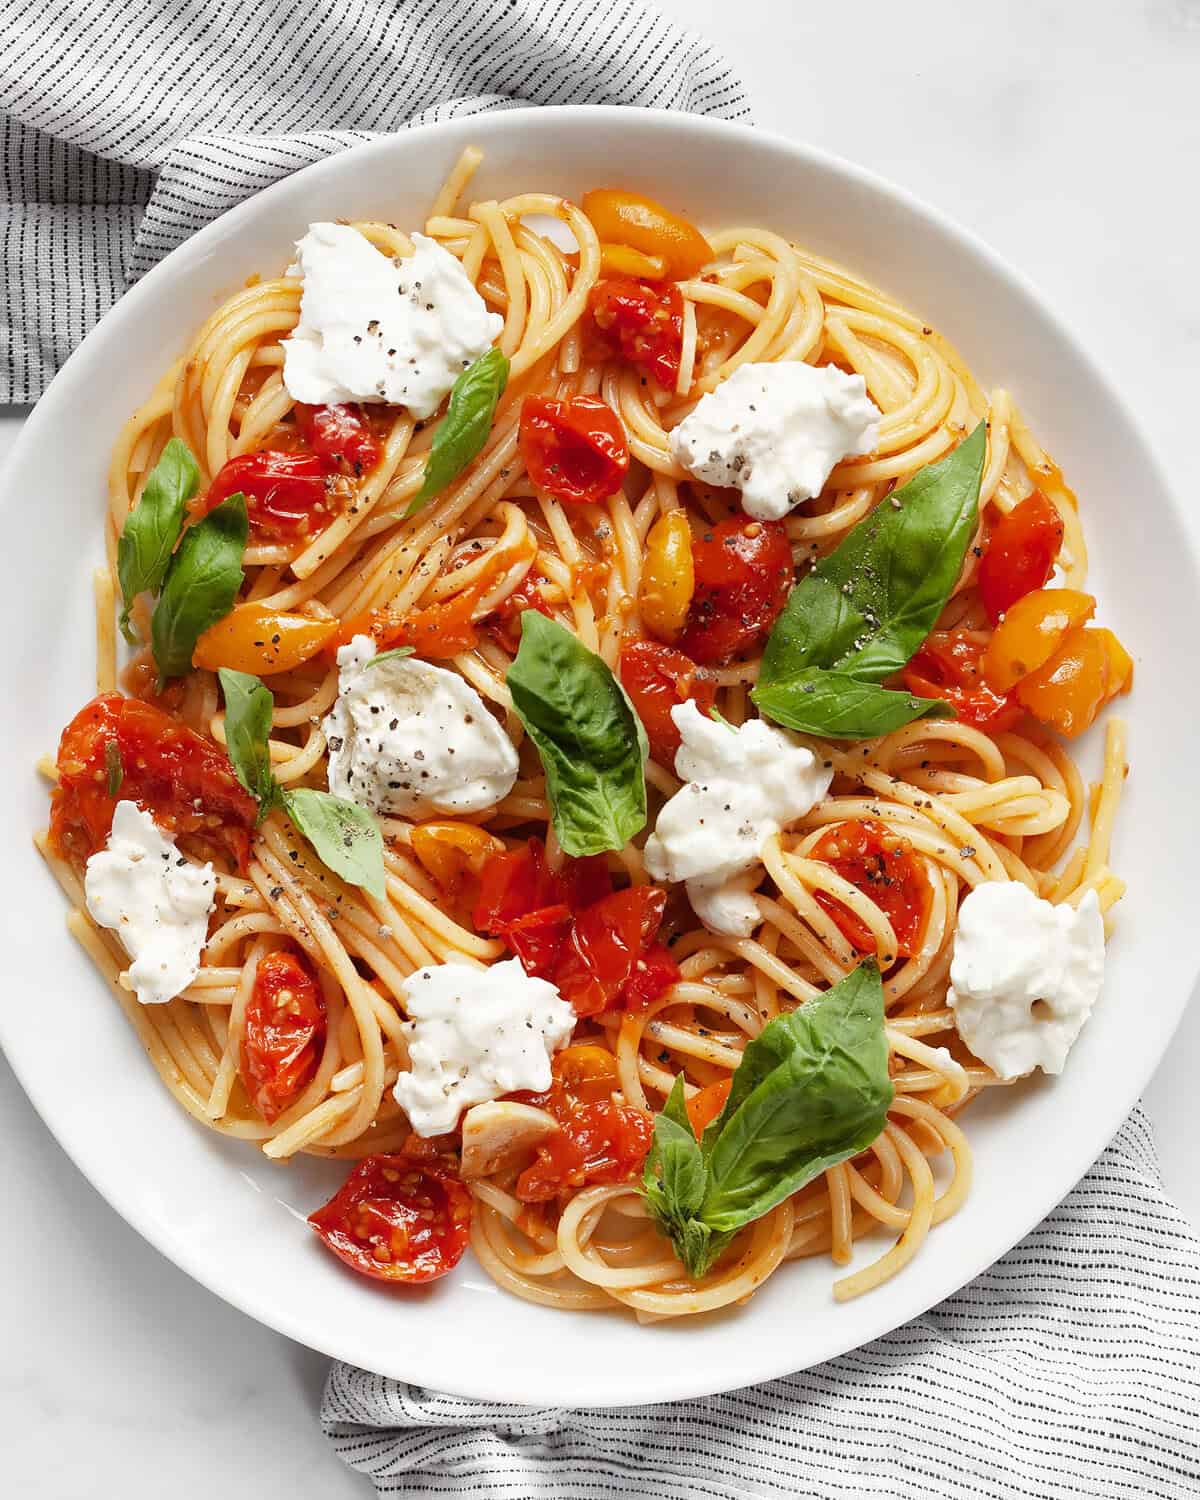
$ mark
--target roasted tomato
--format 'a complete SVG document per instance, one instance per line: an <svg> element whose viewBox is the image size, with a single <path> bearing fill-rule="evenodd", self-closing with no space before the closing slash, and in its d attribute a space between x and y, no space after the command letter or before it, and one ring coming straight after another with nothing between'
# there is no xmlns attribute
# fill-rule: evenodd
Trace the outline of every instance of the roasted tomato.
<svg viewBox="0 0 1200 1500"><path fill-rule="evenodd" d="M370 1156L358 1163L332 1200L309 1216L309 1224L336 1255L356 1271L379 1280L408 1284L426 1283L444 1275L460 1261L468 1242L472 1199L445 1159L395 1154Z"/></svg>
<svg viewBox="0 0 1200 1500"><path fill-rule="evenodd" d="M481 873L481 888L473 915L474 926L479 930L497 936L513 921L539 909L567 903L564 882L550 872L546 864L544 846L539 839L530 839L525 845L497 854L487 861Z"/></svg>
<svg viewBox="0 0 1200 1500"><path fill-rule="evenodd" d="M998 522L990 533L978 571L978 586L982 602L992 622L996 623L1016 601L1047 582L1062 543L1064 526L1057 508L1039 491L1035 491Z"/></svg>
<svg viewBox="0 0 1200 1500"><path fill-rule="evenodd" d="M563 1090L552 1090L550 1106L560 1124L559 1132L537 1148L537 1159L517 1178L516 1195L523 1202L547 1201L566 1191L592 1184L621 1182L630 1179L641 1167L653 1139L653 1116L620 1100L607 1098L593 1102L578 1102Z"/></svg>
<svg viewBox="0 0 1200 1500"><path fill-rule="evenodd" d="M662 515L648 531L638 594L638 602L642 621L650 634L663 641L674 642L684 627L695 588L695 572L693 563L691 531L686 514L681 508Z"/></svg>
<svg viewBox="0 0 1200 1500"><path fill-rule="evenodd" d="M680 746L680 734L671 716L671 709L690 698L706 714L715 702L716 685L684 652L654 641L636 639L622 648L619 660L620 679L647 733L653 758L668 769L673 769L676 754Z"/></svg>
<svg viewBox="0 0 1200 1500"><path fill-rule="evenodd" d="M555 1082L575 1103L584 1104L602 1102L609 1099L619 1086L616 1058L606 1047L587 1043L576 1043L555 1054L552 1060L552 1071Z"/></svg>
<svg viewBox="0 0 1200 1500"><path fill-rule="evenodd" d="M980 662L987 644L972 632L960 631L932 631L921 649L904 668L903 681L908 691L918 697L942 700L949 703L963 722L991 733L1012 728L1021 718L1021 706L1012 697L995 694L983 679Z"/></svg>
<svg viewBox="0 0 1200 1500"><path fill-rule="evenodd" d="M619 417L603 400L593 396L577 396L565 401L533 396L524 398L520 420L520 452L531 482L567 503L598 503L619 491L629 464L629 449Z"/></svg>
<svg viewBox="0 0 1200 1500"><path fill-rule="evenodd" d="M413 853L447 899L455 905L464 900L472 891L476 892L484 869L491 859L505 851L500 840L474 824L456 820L433 820L415 826L410 837Z"/></svg>
<svg viewBox="0 0 1200 1500"><path fill-rule="evenodd" d="M504 648L514 655L519 648L521 631L520 617L527 609L532 609L549 618L553 618L553 612L546 600L541 585L545 580L531 568L516 589L501 602L487 619L488 628Z"/></svg>
<svg viewBox="0 0 1200 1500"><path fill-rule="evenodd" d="M1068 635L1092 617L1096 602L1091 595L1066 588L1035 589L1011 604L993 633L982 660L983 673L989 687L998 693L1008 693L1023 678L1043 665L1059 648Z"/></svg>
<svg viewBox="0 0 1200 1500"><path fill-rule="evenodd" d="M106 692L87 704L62 732L57 759L59 782L51 801L51 835L56 848L64 855L81 862L106 843L117 801L129 799L150 813L165 832L177 835L204 852L224 852L239 869L244 869L257 814L257 802L239 785L227 756L216 746L152 704Z"/></svg>
<svg viewBox="0 0 1200 1500"><path fill-rule="evenodd" d="M815 844L810 857L828 863L834 871L862 891L887 915L897 938L897 955L910 956L918 951L930 909L931 893L923 868L909 841L893 833L886 825L870 818L832 825ZM818 890L816 900L829 913L844 936L860 953L875 954L877 944L869 929L854 914L834 898Z"/></svg>
<svg viewBox="0 0 1200 1500"><path fill-rule="evenodd" d="M326 473L352 472L357 477L375 465L380 455L380 447L373 434L361 407L351 404L316 406L297 404L294 409L296 425L308 448L319 458Z"/></svg>
<svg viewBox="0 0 1200 1500"><path fill-rule="evenodd" d="M645 255L659 257L665 262L668 275L677 280L693 276L713 258L714 251L699 230L689 221L649 197L618 189L595 189L584 194L581 207L603 242L630 246Z"/></svg>
<svg viewBox="0 0 1200 1500"><path fill-rule="evenodd" d="M307 959L297 951L289 949L269 953L258 963L252 992L246 1007L240 1057L240 1073L249 1100L263 1119L272 1124L305 1088L316 1072L326 1033L326 1012L322 993Z"/></svg>
<svg viewBox="0 0 1200 1500"><path fill-rule="evenodd" d="M674 390L679 376L683 339L683 298L678 286L673 283L654 284L617 274L598 281L589 292L588 309L600 342L606 351L645 371L667 390Z"/></svg>
<svg viewBox="0 0 1200 1500"><path fill-rule="evenodd" d="M1037 719L1070 738L1079 735L1093 723L1101 707L1113 697L1129 688L1132 675L1132 662L1115 636L1106 629L1084 626L1068 636L1058 651L1036 671L1023 678L1015 690L1015 696Z"/></svg>
<svg viewBox="0 0 1200 1500"><path fill-rule="evenodd" d="M577 912L553 970L553 980L562 995L580 1016L595 1015L623 1004L629 1009L642 1009L678 979L679 973L668 952L655 942L666 904L666 891L654 886L640 885L615 892Z"/></svg>
<svg viewBox="0 0 1200 1500"><path fill-rule="evenodd" d="M236 607L199 637L192 658L194 666L212 671L224 667L262 677L293 670L319 653L339 628L335 619L321 620L304 615L279 612L255 603L244 603Z"/></svg>
<svg viewBox="0 0 1200 1500"><path fill-rule="evenodd" d="M660 255L647 255L629 245L608 243L601 243L601 270L602 276L627 276L638 280L661 281L667 276L666 260Z"/></svg>
<svg viewBox="0 0 1200 1500"><path fill-rule="evenodd" d="M326 527L339 507L327 482L321 459L314 454L265 450L232 458L222 468L207 491L188 505L195 516L204 516L227 498L240 491L245 495L251 531L260 539L292 541L314 535Z"/></svg>
<svg viewBox="0 0 1200 1500"><path fill-rule="evenodd" d="M479 595L474 591L468 591L444 601L405 611L386 606L353 617L343 623L330 644L331 650L348 643L357 634L371 635L380 652L407 645L423 658L440 659L452 657L474 649L478 638L474 617Z"/></svg>
<svg viewBox="0 0 1200 1500"><path fill-rule="evenodd" d="M707 1127L722 1111L731 1091L732 1077L721 1079L699 1090L687 1100L686 1108L689 1121L695 1136L699 1139Z"/></svg>
<svg viewBox="0 0 1200 1500"><path fill-rule="evenodd" d="M783 523L732 517L703 532L692 545L695 589L685 628L677 644L691 659L704 665L726 663L734 657L762 644L786 603L794 577L790 545Z"/></svg>

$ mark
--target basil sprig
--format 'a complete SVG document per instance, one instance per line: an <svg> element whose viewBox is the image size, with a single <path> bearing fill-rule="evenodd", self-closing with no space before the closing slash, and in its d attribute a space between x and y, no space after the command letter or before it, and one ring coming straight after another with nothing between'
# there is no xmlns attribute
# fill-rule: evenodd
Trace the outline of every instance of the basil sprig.
<svg viewBox="0 0 1200 1500"><path fill-rule="evenodd" d="M273 710L273 695L257 677L222 667L218 674L226 701L225 731L228 754L239 782L259 802L259 822L276 806L282 807L325 865L348 883L363 888L380 900L386 892L382 837L374 820L365 809L325 791L307 788L287 789L280 787L271 770L268 740Z"/></svg>
<svg viewBox="0 0 1200 1500"><path fill-rule="evenodd" d="M606 663L560 624L532 609L521 613L521 643L506 678L515 709L540 755L545 773L554 829L561 847L569 856L585 856L620 849L645 825L647 809L644 764L648 752L645 732L625 693Z"/></svg>
<svg viewBox="0 0 1200 1500"><path fill-rule="evenodd" d="M662 1231L669 1236L690 1277L702 1276L738 1230L753 1222L826 1170L868 1148L883 1128L894 1091L889 1077L881 976L875 964L868 960L831 988L768 1024L746 1047L724 1108L698 1142L688 1121L681 1075L656 1120L654 1141L644 1168L643 1190L650 1213Z"/></svg>
<svg viewBox="0 0 1200 1500"><path fill-rule="evenodd" d="M187 501L195 494L199 483L199 467L188 447L177 438L171 438L165 446L158 462L148 476L138 503L128 515L117 545L117 571L124 601L119 623L127 642L134 645L137 639L130 622L130 612L137 595L145 591L155 591L161 586L183 525Z"/></svg>
<svg viewBox="0 0 1200 1500"><path fill-rule="evenodd" d="M982 423L949 456L923 469L864 520L793 589L767 643L753 699L763 714L788 727L828 738L863 739L881 735L921 717L950 717L950 705L880 686L904 666L929 634L955 585L978 520L978 499L986 452L985 427Z"/></svg>
<svg viewBox="0 0 1200 1500"><path fill-rule="evenodd" d="M458 376L451 391L446 414L435 432L421 488L406 510L406 518L415 514L461 473L483 448L490 432L497 404L505 388L509 373L509 360L498 348L491 348Z"/></svg>
<svg viewBox="0 0 1200 1500"><path fill-rule="evenodd" d="M248 537L248 520L245 496L239 492L228 497L200 521L187 529L171 558L151 620L151 642L161 681L185 674L191 669L193 651L201 634L230 612L244 577L243 556Z"/></svg>

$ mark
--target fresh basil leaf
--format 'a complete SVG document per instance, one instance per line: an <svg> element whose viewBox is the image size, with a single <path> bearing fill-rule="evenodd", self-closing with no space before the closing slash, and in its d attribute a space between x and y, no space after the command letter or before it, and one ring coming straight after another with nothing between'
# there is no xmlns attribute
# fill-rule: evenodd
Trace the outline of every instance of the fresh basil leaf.
<svg viewBox="0 0 1200 1500"><path fill-rule="evenodd" d="M539 754L544 768L555 833L565 853L577 857L621 849L646 822L645 732L635 711L607 665L561 625L531 609L521 613L521 645L506 677L514 706Z"/></svg>
<svg viewBox="0 0 1200 1500"><path fill-rule="evenodd" d="M382 836L371 814L354 803L317 789L299 788L282 792L281 799L286 812L323 862L347 883L362 887L379 900L386 894Z"/></svg>
<svg viewBox="0 0 1200 1500"><path fill-rule="evenodd" d="M656 1116L654 1139L644 1167L643 1184L648 1209L663 1233L670 1237L690 1276L702 1276L731 1236L717 1235L697 1216L704 1200L708 1179L703 1157L687 1116L682 1074L678 1076L660 1114Z"/></svg>
<svg viewBox="0 0 1200 1500"><path fill-rule="evenodd" d="M127 517L117 545L117 571L124 601L119 623L126 640L134 645L136 637L130 622L130 611L138 593L157 590L161 586L183 525L186 503L196 492L199 482L199 469L191 452L181 440L172 437L165 446L158 462L148 476L139 501Z"/></svg>
<svg viewBox="0 0 1200 1500"><path fill-rule="evenodd" d="M736 728L713 704L708 711L710 716L714 721L735 732Z"/></svg>
<svg viewBox="0 0 1200 1500"><path fill-rule="evenodd" d="M807 669L782 683L761 685L752 696L764 715L787 727L835 739L866 739L884 735L919 718L953 717L952 707L941 699L928 699L862 682L841 672Z"/></svg>
<svg viewBox="0 0 1200 1500"><path fill-rule="evenodd" d="M364 663L364 668L371 667L390 659L403 658L413 655L415 648L408 646L401 646L377 654Z"/></svg>
<svg viewBox="0 0 1200 1500"><path fill-rule="evenodd" d="M829 738L868 738L885 731L875 726L886 722L893 728L930 713L927 702L899 693L889 702L873 694L851 695L850 682L877 686L900 670L925 640L954 588L978 520L978 498L986 452L986 428L983 423L947 457L927 467L865 518L794 588L768 640L753 698L763 712L775 717L770 704L784 711L780 723ZM837 674L824 692L808 691L820 672Z"/></svg>
<svg viewBox="0 0 1200 1500"><path fill-rule="evenodd" d="M279 798L279 789L272 771L268 744L273 714L273 695L256 676L221 667L218 674L225 700L225 728L227 752L239 782L259 803L258 822L262 820Z"/></svg>
<svg viewBox="0 0 1200 1500"><path fill-rule="evenodd" d="M124 770L119 746L116 741L108 741L105 745L106 777L106 788L109 798L116 798L123 782Z"/></svg>
<svg viewBox="0 0 1200 1500"><path fill-rule="evenodd" d="M446 414L435 432L421 488L406 510L406 518L415 514L459 475L484 447L491 429L496 407L509 376L509 360L498 348L491 348L458 376L451 391Z"/></svg>
<svg viewBox="0 0 1200 1500"><path fill-rule="evenodd" d="M200 635L230 611L244 577L242 560L249 532L245 496L240 492L230 496L196 524L186 530L176 552L172 555L151 622L152 646L161 681L187 673L191 668L193 651Z"/></svg>

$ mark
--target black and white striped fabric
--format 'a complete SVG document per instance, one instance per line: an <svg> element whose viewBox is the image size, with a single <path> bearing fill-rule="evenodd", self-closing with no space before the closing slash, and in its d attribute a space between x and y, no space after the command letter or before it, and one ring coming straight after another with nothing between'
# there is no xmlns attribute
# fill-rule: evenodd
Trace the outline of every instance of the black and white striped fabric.
<svg viewBox="0 0 1200 1500"><path fill-rule="evenodd" d="M805 1500L1002 1500L1095 1497L1099 1500L1174 1500L1200 1494L1200 1239L1165 1197L1149 1124L1139 1109L1077 1188L1036 1231L967 1288L927 1314L875 1343L793 1377L703 1400L603 1411L499 1406L444 1396L339 1364L331 1369L321 1413L325 1431L345 1461L370 1476L381 1496L452 1496L467 1500L603 1500L729 1500L781 1496Z"/></svg>
<svg viewBox="0 0 1200 1500"><path fill-rule="evenodd" d="M750 114L740 81L708 43L665 20L641 0L583 5L574 0L179 0L0 0L0 403L34 401L79 340L134 279L198 228L274 180L375 134L520 104L618 104L677 109L742 120Z"/></svg>

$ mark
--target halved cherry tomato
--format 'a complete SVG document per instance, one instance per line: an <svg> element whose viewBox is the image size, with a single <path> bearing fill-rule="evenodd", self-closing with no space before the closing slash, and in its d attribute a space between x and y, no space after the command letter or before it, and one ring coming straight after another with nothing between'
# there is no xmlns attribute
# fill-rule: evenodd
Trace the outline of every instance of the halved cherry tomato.
<svg viewBox="0 0 1200 1500"><path fill-rule="evenodd" d="M1023 678L1015 690L1015 697L1038 719L1070 739L1079 735L1093 723L1100 708L1112 697L1128 688L1131 669L1127 655L1110 631L1084 626L1069 635L1058 651L1036 671Z"/></svg>
<svg viewBox="0 0 1200 1500"><path fill-rule="evenodd" d="M240 1074L249 1100L265 1121L272 1124L304 1089L316 1072L326 1032L326 1009L322 993L306 957L289 948L266 954L258 963L251 995L246 1005L243 1038L240 1051Z"/></svg>
<svg viewBox="0 0 1200 1500"><path fill-rule="evenodd" d="M595 396L577 396L565 401L529 395L523 401L520 420L520 452L532 482L564 502L597 503L619 491L629 464L628 446L620 419L606 403Z"/></svg>
<svg viewBox="0 0 1200 1500"><path fill-rule="evenodd" d="M674 390L678 379L683 341L683 298L678 286L673 283L652 283L629 276L613 275L598 281L589 292L588 309L600 342L607 352L618 355L628 363L648 372L667 390Z"/></svg>
<svg viewBox="0 0 1200 1500"><path fill-rule="evenodd" d="M791 549L783 523L732 517L707 530L693 541L692 552L695 575L695 590L679 648L701 664L721 664L763 642L787 601L794 575Z"/></svg>
<svg viewBox="0 0 1200 1500"><path fill-rule="evenodd" d="M715 701L716 685L688 656L672 647L648 640L634 640L622 648L619 660L620 679L647 733L653 758L662 765L672 770L681 741L679 732L671 716L673 707L689 699L695 702L702 713L707 713Z"/></svg>
<svg viewBox="0 0 1200 1500"><path fill-rule="evenodd" d="M257 814L257 802L239 785L228 757L214 744L152 704L108 692L92 700L71 720L61 736L57 760L59 782L51 801L51 836L58 853L81 862L106 843L117 801L130 799L152 815L165 832L182 837L201 851L225 852L239 869L244 869Z"/></svg>
<svg viewBox="0 0 1200 1500"><path fill-rule="evenodd" d="M381 450L360 407L352 404L314 406L297 403L294 410L297 428L310 450L321 460L324 471L330 473L350 471L358 477L378 461Z"/></svg>
<svg viewBox="0 0 1200 1500"><path fill-rule="evenodd" d="M215 671L222 667L261 676L291 671L318 654L339 629L335 619L323 620L303 615L279 612L255 603L244 603L236 607L199 637L192 658L194 667Z"/></svg>
<svg viewBox="0 0 1200 1500"><path fill-rule="evenodd" d="M636 1009L643 1008L679 978L679 972L666 950L655 950L653 970L646 964L666 907L666 891L654 886L642 885L617 891L577 912L553 971L553 983L580 1016L595 1015L623 1004Z"/></svg>
<svg viewBox="0 0 1200 1500"><path fill-rule="evenodd" d="M919 950L933 895L921 864L908 840L893 833L886 825L872 818L833 824L813 846L811 857L829 864L836 872L868 896L888 917L897 940L897 955L910 956ZM836 899L819 890L815 895L817 902L827 911L848 941L861 953L875 954L877 941L863 922Z"/></svg>
<svg viewBox="0 0 1200 1500"><path fill-rule="evenodd" d="M516 588L501 602L487 619L488 627L492 633L507 650L515 654L520 644L520 616L526 609L532 609L549 618L553 618L553 612L546 600L541 585L545 580L532 568Z"/></svg>
<svg viewBox="0 0 1200 1500"><path fill-rule="evenodd" d="M348 643L356 635L365 634L373 637L379 652L408 644L421 658L444 659L473 649L477 643L474 613L478 604L478 593L472 590L421 608L400 611L389 605L353 617L343 622L329 644L330 651Z"/></svg>
<svg viewBox="0 0 1200 1500"><path fill-rule="evenodd" d="M571 929L573 920L570 908L564 902L539 907L505 923L501 934L512 953L519 958L526 973L533 977L549 978L553 975L564 943Z"/></svg>
<svg viewBox="0 0 1200 1500"><path fill-rule="evenodd" d="M204 516L232 494L241 491L245 496L251 529L257 536L287 541L313 536L326 526L340 508L324 472L321 460L314 454L265 450L232 458L222 468L207 491L189 504L189 510L197 517Z"/></svg>
<svg viewBox="0 0 1200 1500"><path fill-rule="evenodd" d="M1091 595L1067 588L1037 589L1024 595L1008 607L1002 620L996 627L982 660L982 670L988 686L998 693L1007 693L1024 677L1044 664L1058 649L1069 634L1093 616L1096 602Z"/></svg>
<svg viewBox="0 0 1200 1500"><path fill-rule="evenodd" d="M691 529L685 511L678 509L662 515L649 530L638 593L640 614L646 629L661 641L673 642L684 628L695 587L695 573L693 561Z"/></svg>
<svg viewBox="0 0 1200 1500"><path fill-rule="evenodd" d="M953 707L958 718L970 725L991 732L999 732L1013 727L1021 717L1021 705L1010 697L994 693L983 678L980 664L986 643L970 631L932 631L921 649L903 670L903 681L908 691L918 697L944 700Z"/></svg>
<svg viewBox="0 0 1200 1500"><path fill-rule="evenodd" d="M397 1283L420 1284L442 1277L460 1261L469 1240L472 1197L441 1157L431 1160L406 1154L368 1156L355 1166L344 1184L329 1202L309 1216L309 1223L327 1246L354 1270L373 1278Z"/></svg>
<svg viewBox="0 0 1200 1500"><path fill-rule="evenodd" d="M525 845L494 855L482 870L480 891L473 915L473 922L477 930L500 936L508 924L542 908L566 904L565 884L550 872L546 864L544 846L539 839L530 839Z"/></svg>
<svg viewBox="0 0 1200 1500"><path fill-rule="evenodd" d="M661 256L666 262L668 272L673 279L680 280L694 275L713 258L714 251L699 230L687 220L650 197L618 189L595 189L584 194L581 207L602 241L629 245L647 255Z"/></svg>
<svg viewBox="0 0 1200 1500"><path fill-rule="evenodd" d="M1039 491L1035 491L997 522L990 535L978 571L978 585L982 602L993 624L1020 598L1045 584L1050 577L1063 539L1064 527L1057 507Z"/></svg>
<svg viewBox="0 0 1200 1500"><path fill-rule="evenodd" d="M732 1076L712 1083L701 1089L687 1100L686 1107L688 1118L694 1134L699 1140L707 1126L722 1112L731 1090Z"/></svg>
<svg viewBox="0 0 1200 1500"><path fill-rule="evenodd" d="M653 1139L653 1118L648 1112L611 1098L589 1103L576 1103L562 1090L552 1090L551 1108L560 1124L559 1132L537 1148L536 1161L519 1176L515 1191L519 1200L529 1203L549 1200L568 1190L588 1185L629 1180L641 1167Z"/></svg>
<svg viewBox="0 0 1200 1500"><path fill-rule="evenodd" d="M469 881L478 881L490 859L505 852L503 843L484 829L470 823L454 820L436 820L414 826L411 835L411 843L414 854L449 901L456 902L460 900Z"/></svg>
<svg viewBox="0 0 1200 1500"><path fill-rule="evenodd" d="M626 276L651 282L664 280L668 272L665 259L659 255L648 255L626 244L601 243L601 275Z"/></svg>
<svg viewBox="0 0 1200 1500"><path fill-rule="evenodd" d="M605 1047L587 1043L578 1043L570 1046L555 1054L552 1060L552 1072L555 1080L573 1101L580 1104L596 1103L608 1100L619 1087L617 1064L614 1054Z"/></svg>

